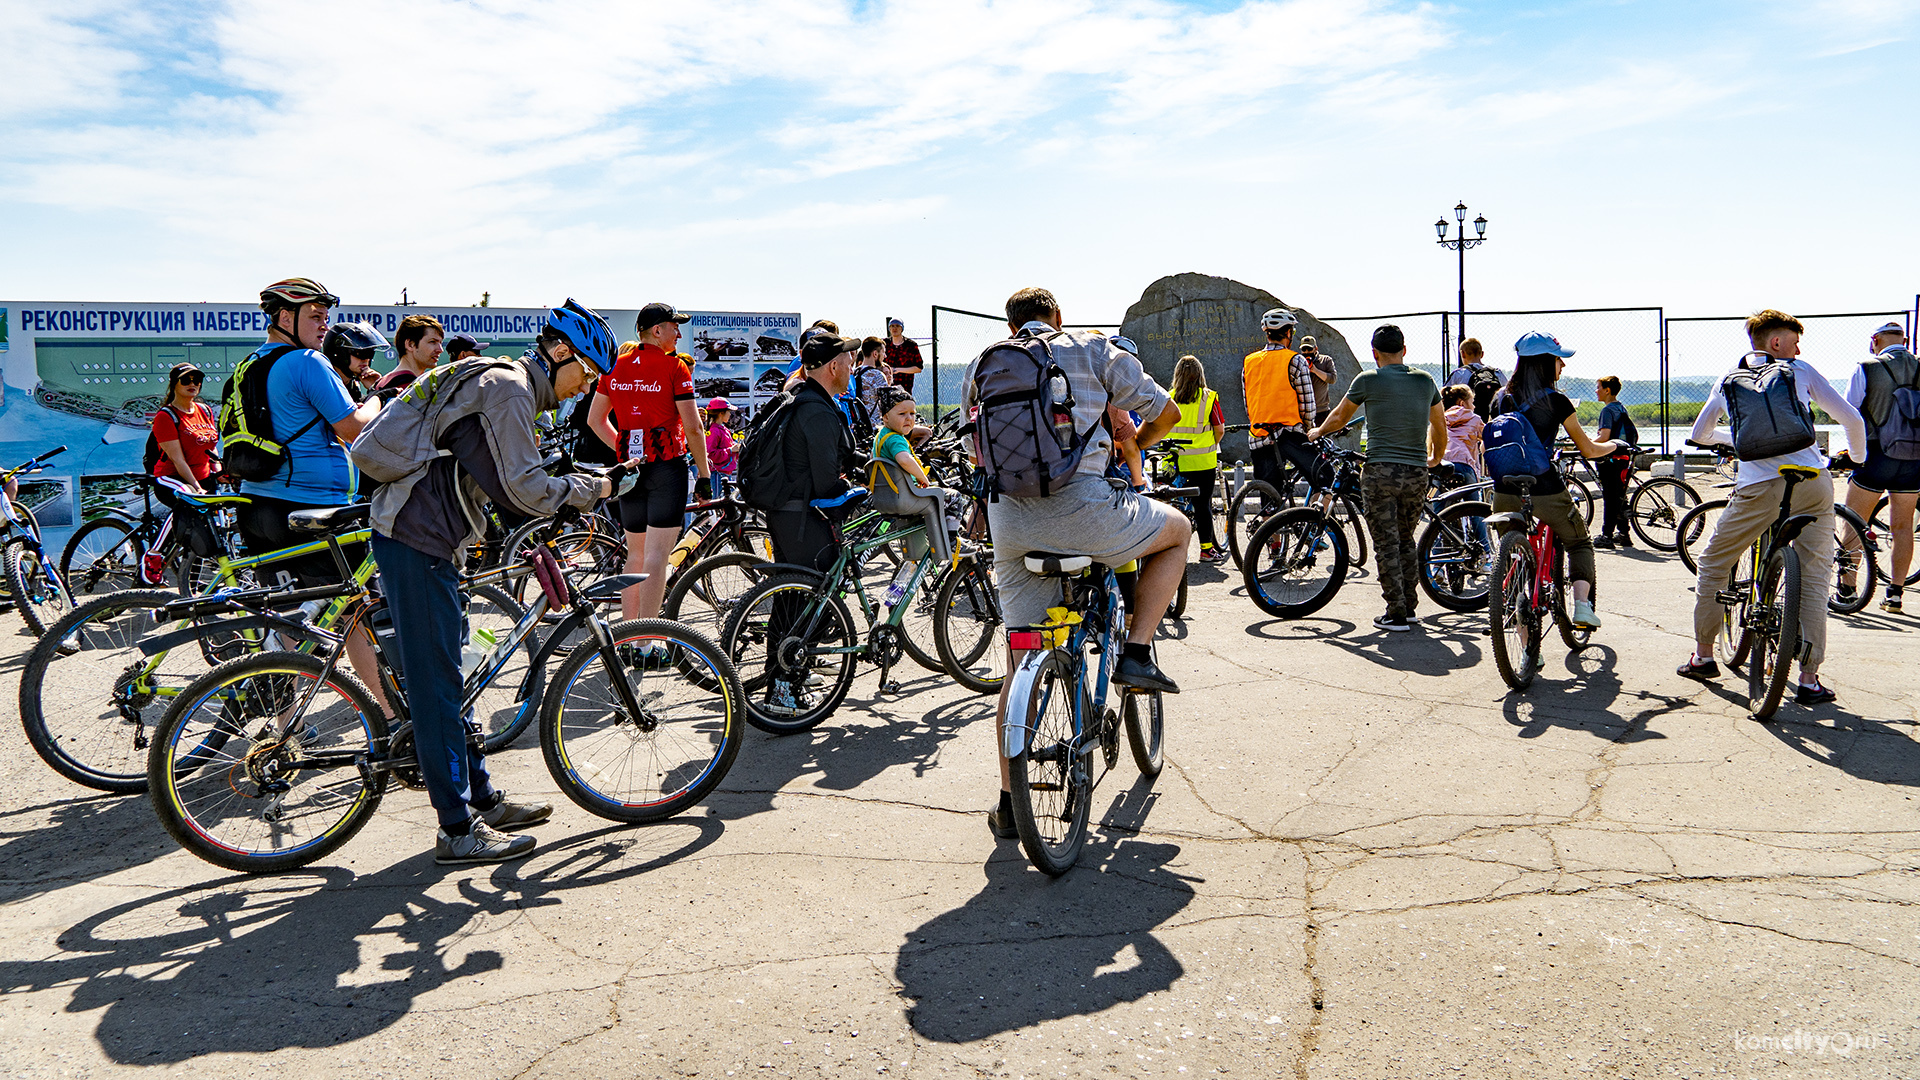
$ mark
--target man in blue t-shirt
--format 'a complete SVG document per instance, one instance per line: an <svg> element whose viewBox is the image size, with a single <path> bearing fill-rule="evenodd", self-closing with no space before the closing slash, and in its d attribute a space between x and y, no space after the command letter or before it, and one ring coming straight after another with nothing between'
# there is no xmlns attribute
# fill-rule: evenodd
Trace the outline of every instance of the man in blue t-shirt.
<svg viewBox="0 0 1920 1080"><path fill-rule="evenodd" d="M346 457L345 446L380 409L378 397L356 406L337 370L321 351L329 326L329 310L339 299L311 279L295 278L277 282L262 291L260 304L271 320L267 341L254 355L291 344L274 362L266 382L274 439L287 447L288 464L270 480L244 482L240 490L253 500L241 516L240 528L249 554L258 554L311 540L310 536L296 536L287 528L287 514L294 510L345 505L354 499L357 477ZM262 581L272 582L280 569L290 572L301 585L321 584L339 579L331 554L322 553L262 566Z"/></svg>

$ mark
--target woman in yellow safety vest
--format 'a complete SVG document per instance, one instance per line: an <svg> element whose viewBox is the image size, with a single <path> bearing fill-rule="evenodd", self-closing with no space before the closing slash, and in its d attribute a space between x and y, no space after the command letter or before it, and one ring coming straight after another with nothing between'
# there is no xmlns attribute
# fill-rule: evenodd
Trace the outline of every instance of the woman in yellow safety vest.
<svg viewBox="0 0 1920 1080"><path fill-rule="evenodd" d="M1180 412L1180 419L1168 438L1182 448L1176 459L1182 486L1199 488L1200 495L1196 502L1196 526L1201 542L1202 561L1222 563L1230 556L1217 545L1212 508L1219 456L1218 447L1225 430L1224 413L1217 393L1207 387L1204 369L1197 357L1187 354L1178 360L1173 374L1172 397Z"/></svg>

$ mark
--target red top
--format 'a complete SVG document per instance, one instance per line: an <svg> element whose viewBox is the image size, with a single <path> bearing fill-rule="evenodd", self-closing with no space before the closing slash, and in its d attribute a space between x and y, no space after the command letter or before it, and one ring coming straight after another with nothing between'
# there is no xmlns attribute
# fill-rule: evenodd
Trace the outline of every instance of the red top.
<svg viewBox="0 0 1920 1080"><path fill-rule="evenodd" d="M686 453L685 433L676 402L694 399L695 393L690 373L678 358L649 343L622 349L611 372L599 380L598 392L610 399L609 418L622 437L617 450L623 455L649 461L672 460Z"/></svg>
<svg viewBox="0 0 1920 1080"><path fill-rule="evenodd" d="M152 432L157 443L178 441L196 482L204 480L213 472L215 461L214 454L219 442L215 415L208 405L196 401L192 410L181 415L179 424L170 408L162 408L155 413L152 423ZM163 450L153 469L156 478L175 477L177 472L171 459Z"/></svg>

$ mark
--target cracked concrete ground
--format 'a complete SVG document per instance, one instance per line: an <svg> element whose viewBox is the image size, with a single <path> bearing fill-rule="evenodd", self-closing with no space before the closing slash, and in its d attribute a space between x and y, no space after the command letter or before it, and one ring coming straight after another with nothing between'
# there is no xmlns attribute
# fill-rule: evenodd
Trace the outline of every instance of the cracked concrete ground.
<svg viewBox="0 0 1920 1080"><path fill-rule="evenodd" d="M1216 572L1198 570L1189 617L1162 646L1163 663L1188 691L1169 703L1168 769L1150 786L1122 762L1095 793L1102 821L1074 872L1050 881L981 827L995 777L988 702L909 668L905 696L878 699L869 673L836 719L810 734L775 740L753 731L722 791L699 810L653 828L614 827L559 800L531 743L495 759L503 787L557 799L534 857L509 866L444 870L431 864L432 815L422 795L398 792L349 846L305 871L265 879L229 875L175 849L141 797L95 795L56 777L16 735L0 753L0 1055L16 1077L99 1076L138 1070L369 1076L1195 1076L1209 1072L1304 1078L1557 1076L1912 1077L1920 1074L1920 819L1914 622L1870 613L1834 621L1828 671L1839 707L1787 708L1771 726L1746 720L1742 685L1699 686L1671 673L1687 646L1691 585L1676 561L1639 553L1601 553L1603 631L1579 659L1557 654L1526 696L1503 692L1479 615L1441 613L1416 635L1376 633L1377 586L1361 576L1315 619L1267 621ZM13 702L27 639L7 615L0 700Z"/></svg>

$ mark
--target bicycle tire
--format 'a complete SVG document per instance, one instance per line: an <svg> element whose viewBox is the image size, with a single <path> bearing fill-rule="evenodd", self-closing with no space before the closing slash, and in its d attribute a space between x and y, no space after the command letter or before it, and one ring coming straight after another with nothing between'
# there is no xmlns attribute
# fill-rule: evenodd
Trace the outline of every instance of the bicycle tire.
<svg viewBox="0 0 1920 1080"><path fill-rule="evenodd" d="M63 549L60 558L61 575L78 601L116 591L138 587L139 573L145 553L145 543L133 525L113 517L102 517L86 523L74 532Z"/></svg>
<svg viewBox="0 0 1920 1080"><path fill-rule="evenodd" d="M1349 574L1357 573L1367 562L1370 555L1370 535L1364 512L1356 501L1345 495L1340 495L1333 500L1329 507L1331 514L1339 523L1347 539L1349 555Z"/></svg>
<svg viewBox="0 0 1920 1080"><path fill-rule="evenodd" d="M1157 777L1164 767L1164 714L1161 691L1128 691L1123 694L1122 715L1132 756L1140 772L1147 777Z"/></svg>
<svg viewBox="0 0 1920 1080"><path fill-rule="evenodd" d="M509 748L532 723L542 706L545 684L545 665L534 665L533 658L541 655L542 639L537 624L519 643L512 643L512 632L526 612L507 591L491 584L472 589L465 610L470 639L475 631L491 632L499 643L512 649L508 662L476 698L471 715L483 734L483 753L492 754Z"/></svg>
<svg viewBox="0 0 1920 1080"><path fill-rule="evenodd" d="M1755 577L1753 545L1748 545L1742 552L1729 575L1728 591L1740 597L1734 605L1723 605L1720 645L1722 653L1727 656L1730 668L1738 669L1746 662L1754 641L1748 629Z"/></svg>
<svg viewBox="0 0 1920 1080"><path fill-rule="evenodd" d="M3 559L6 580L17 609L30 630L38 637L75 608L74 600L58 575L57 568L48 565L49 557L36 541L24 536L15 536L5 544Z"/></svg>
<svg viewBox="0 0 1920 1080"><path fill-rule="evenodd" d="M213 865L245 873L273 873L297 868L327 855L351 839L373 816L383 795L384 779L361 768L362 761L389 740L385 718L365 687L349 671L327 671L323 660L307 654L269 651L221 664L185 689L164 716L149 753L148 782L155 811L166 830L185 849ZM265 739L269 717L302 701L311 688L316 695L292 722L288 738ZM286 804L295 791L312 808L266 817ZM290 833L305 825L312 838L290 843ZM268 797L275 781L290 785L277 801ZM325 753L326 767L313 767L315 750ZM333 779L302 789L303 780L324 777ZM257 720L262 728L247 735Z"/></svg>
<svg viewBox="0 0 1920 1080"><path fill-rule="evenodd" d="M1749 706L1753 719L1763 721L1773 716L1781 700L1800 645L1799 625L1801 570L1797 552L1786 546L1772 553L1756 591L1758 598L1772 613L1764 625L1753 628L1753 654L1748 663Z"/></svg>
<svg viewBox="0 0 1920 1080"><path fill-rule="evenodd" d="M1703 501L1683 515L1676 527L1676 550L1683 564L1690 574L1698 575L1698 567L1694 554L1695 550L1702 548L1710 538L1720 515L1726 508L1728 500L1723 498Z"/></svg>
<svg viewBox="0 0 1920 1080"><path fill-rule="evenodd" d="M1003 622L989 564L982 555L969 556L942 580L934 605L934 638L944 669L958 684L977 694L997 693L1005 680L1006 668L1004 637L1000 632Z"/></svg>
<svg viewBox="0 0 1920 1080"><path fill-rule="evenodd" d="M1061 876L1074 865L1088 830L1092 788L1087 755L1075 753L1090 706L1085 702L1085 688L1074 675L1073 664L1057 649L1041 654L1028 700L1020 704L1020 721L1026 731L1025 750L1008 761L1014 821L1024 850L1035 867L1050 876Z"/></svg>
<svg viewBox="0 0 1920 1080"><path fill-rule="evenodd" d="M742 738L743 698L738 675L713 640L663 618L622 621L609 629L615 648L663 641L675 655L675 663L655 670L624 672L645 715L639 721L627 716L597 642L591 640L577 647L558 668L541 710L540 745L549 773L565 795L584 810L610 820L638 824L666 819L700 802L722 781L736 758Z"/></svg>
<svg viewBox="0 0 1920 1080"><path fill-rule="evenodd" d="M1188 563L1183 565L1182 577L1176 590L1176 594L1167 611L1166 617L1177 621L1183 619L1187 608L1189 588L1189 580L1192 564Z"/></svg>
<svg viewBox="0 0 1920 1080"><path fill-rule="evenodd" d="M954 571L935 564L925 575L912 594L901 601L909 607L900 622L900 641L907 656L924 670L944 675L946 668L938 653L935 625L937 594L941 579Z"/></svg>
<svg viewBox="0 0 1920 1080"><path fill-rule="evenodd" d="M1893 533L1891 525L1890 498L1881 495L1876 504L1869 524L1882 536L1888 537L1889 545L1892 541ZM1920 556L1910 560L1909 571L1903 584L1909 586L1920 583ZM1920 551L1920 512L1914 515L1914 528L1916 535L1915 549Z"/></svg>
<svg viewBox="0 0 1920 1080"><path fill-rule="evenodd" d="M137 683L131 676L133 666L143 664L138 643L162 626L150 614L178 597L164 590L121 590L84 603L42 635L27 658L19 685L19 713L27 740L42 760L59 774L82 786L115 793L137 793L147 789L146 740L176 694L210 669L196 650L174 649Z"/></svg>
<svg viewBox="0 0 1920 1080"><path fill-rule="evenodd" d="M1874 551L1865 541L1867 526L1857 513L1844 504L1835 504L1835 542L1833 567L1827 601L1828 609L1836 614L1851 615L1863 610L1871 601L1879 581L1884 579ZM1843 588L1842 579L1848 572L1854 576L1854 586L1850 589ZM1846 545L1850 535L1854 542L1853 548Z"/></svg>
<svg viewBox="0 0 1920 1080"><path fill-rule="evenodd" d="M1489 503L1470 501L1450 504L1433 517L1421 534L1417 550L1420 568L1419 584L1428 597L1441 607L1462 612L1483 610L1487 605L1490 576L1487 568L1493 557L1495 545L1490 531L1483 541L1479 532L1487 530L1483 520L1493 512ZM1471 523L1480 522L1480 529L1476 530Z"/></svg>
<svg viewBox="0 0 1920 1080"><path fill-rule="evenodd" d="M8 504L16 520L37 540L43 540L38 521L32 510L17 500L9 499Z"/></svg>
<svg viewBox="0 0 1920 1080"><path fill-rule="evenodd" d="M1242 537L1249 535L1262 519L1288 506L1290 501L1271 485L1261 480L1249 480L1233 492L1227 503L1225 515L1225 531L1229 552L1237 568L1242 564Z"/></svg>
<svg viewBox="0 0 1920 1080"><path fill-rule="evenodd" d="M1550 600L1551 616L1563 643L1571 653L1577 654L1585 649L1590 642L1592 631L1576 627L1571 620L1570 609L1572 587L1566 576L1566 557L1563 549L1556 542L1554 550L1554 560L1553 587ZM1590 594L1590 600L1597 602L1597 594Z"/></svg>
<svg viewBox="0 0 1920 1080"><path fill-rule="evenodd" d="M824 591L818 574L784 574L753 587L731 614L720 646L739 675L747 722L770 734L791 734L809 730L825 720L847 696L854 678L858 651L828 652L823 664L816 649L850 650L857 648L853 617L841 599ZM814 601L826 605L814 641L802 642L796 637L785 643L769 642L774 620L773 606L776 601L798 604L796 619L808 620ZM791 712L769 710L765 696L776 688L772 673L776 668L791 681L818 675L824 680L824 690L817 693L803 685L795 693L801 703Z"/></svg>
<svg viewBox="0 0 1920 1080"><path fill-rule="evenodd" d="M1568 495L1583 516L1584 522L1590 529L1595 515L1595 502L1590 488L1586 486L1585 482L1574 476L1566 475L1564 478Z"/></svg>
<svg viewBox="0 0 1920 1080"><path fill-rule="evenodd" d="M727 617L747 591L767 577L772 564L755 555L738 551L726 551L700 560L675 577L663 600L661 618L679 622L716 641L723 636Z"/></svg>
<svg viewBox="0 0 1920 1080"><path fill-rule="evenodd" d="M1539 667L1541 629L1537 613L1533 611L1531 594L1535 571L1531 543L1525 532L1515 529L1503 534L1499 542L1494 585L1489 590L1489 620L1496 666L1503 680L1515 691L1524 691L1530 686Z"/></svg>
<svg viewBox="0 0 1920 1080"><path fill-rule="evenodd" d="M1673 477L1653 477L1638 485L1629 501L1629 519L1632 530L1649 547L1662 552L1674 552L1677 547L1676 532L1680 518L1691 508L1702 503L1698 491L1684 481Z"/></svg>
<svg viewBox="0 0 1920 1080"><path fill-rule="evenodd" d="M1262 611L1280 618L1297 618L1312 614L1332 600L1347 576L1348 556L1344 532L1321 511L1314 507L1297 507L1274 514L1263 521L1248 540L1248 559L1241 566L1246 593Z"/></svg>

